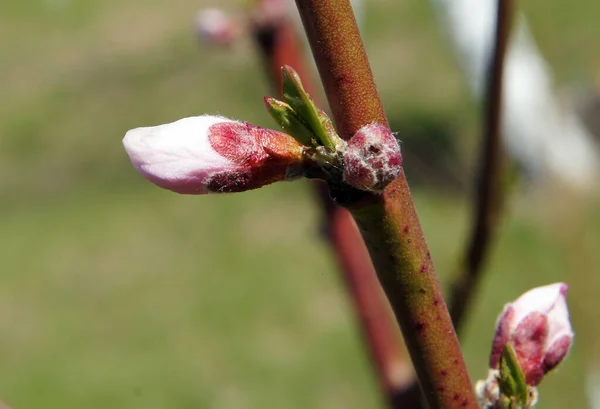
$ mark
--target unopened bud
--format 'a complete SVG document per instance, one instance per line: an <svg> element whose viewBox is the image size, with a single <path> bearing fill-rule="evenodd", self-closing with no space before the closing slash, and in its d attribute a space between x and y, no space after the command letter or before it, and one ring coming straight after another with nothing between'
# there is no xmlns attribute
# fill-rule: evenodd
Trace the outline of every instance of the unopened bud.
<svg viewBox="0 0 600 409"><path fill-rule="evenodd" d="M556 367L567 354L571 346L574 335L571 326L566 300L567 285L563 283L558 283L536 288L525 293L515 301L506 305L498 321L490 358L490 368L497 369L505 343L510 343L514 348L519 365L524 374L527 385L532 386L538 385L546 373Z"/></svg>
<svg viewBox="0 0 600 409"><path fill-rule="evenodd" d="M128 131L123 141L124 146L134 166L147 179L159 186L182 194L201 194L215 192L237 192L258 188L271 183L287 179L289 175L294 174L303 163L303 148L298 142L287 134L218 116L206 116L189 117L169 124L152 127L139 128Z"/></svg>
<svg viewBox="0 0 600 409"><path fill-rule="evenodd" d="M349 184L359 189L373 191L380 191L398 176L401 170L402 160L401 147L389 128L380 124L374 123L363 127L349 140L343 156L344 166L344 180Z"/></svg>
<svg viewBox="0 0 600 409"><path fill-rule="evenodd" d="M241 32L240 23L220 9L214 8L208 8L197 12L195 19L195 25L196 31L200 38L208 44L217 45L226 45L230 44L240 36Z"/></svg>

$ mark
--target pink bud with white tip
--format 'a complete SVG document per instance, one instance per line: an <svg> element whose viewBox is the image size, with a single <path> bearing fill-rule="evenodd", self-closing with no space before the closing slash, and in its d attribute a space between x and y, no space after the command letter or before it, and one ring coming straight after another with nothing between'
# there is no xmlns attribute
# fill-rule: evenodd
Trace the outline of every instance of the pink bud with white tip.
<svg viewBox="0 0 600 409"><path fill-rule="evenodd" d="M217 8L208 8L199 11L196 15L195 20L196 31L202 40L209 44L216 45L228 45L234 42L242 34L242 30L240 22L223 11Z"/></svg>
<svg viewBox="0 0 600 409"><path fill-rule="evenodd" d="M203 116L185 118L169 124L133 129L126 133L123 143L133 165L144 177L159 186L182 194L201 194L215 192L238 192L256 188L291 177L303 163L303 148L297 141L287 134L218 116Z"/></svg>
<svg viewBox="0 0 600 409"><path fill-rule="evenodd" d="M569 318L569 313L566 301L567 284L562 283L557 283L535 288L523 294L515 301L506 305L498 320L490 358L490 368L497 369L502 350L507 342L511 343L515 350L519 364L523 372L527 384L531 386L538 385L546 373L555 368L567 354L572 344L574 335Z"/></svg>

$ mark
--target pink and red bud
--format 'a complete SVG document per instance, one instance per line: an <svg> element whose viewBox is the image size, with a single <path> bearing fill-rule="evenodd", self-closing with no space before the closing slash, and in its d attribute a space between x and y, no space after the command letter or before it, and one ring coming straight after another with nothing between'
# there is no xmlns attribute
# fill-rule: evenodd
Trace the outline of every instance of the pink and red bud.
<svg viewBox="0 0 600 409"><path fill-rule="evenodd" d="M123 141L124 146L134 166L147 179L159 186L182 194L201 194L215 192L237 192L258 188L277 181L285 180L292 171L303 164L303 146L287 134L222 117L205 115L187 118L168 124L152 127L139 128L128 131Z"/></svg>
<svg viewBox="0 0 600 409"><path fill-rule="evenodd" d="M497 369L502 351L506 343L510 343L514 347L519 365L524 374L527 385L532 386L538 385L546 373L556 367L567 354L571 346L574 336L569 319L569 314L566 301L567 284L558 283L536 288L525 293L515 301L506 305L498 320L490 358L490 369Z"/></svg>
<svg viewBox="0 0 600 409"><path fill-rule="evenodd" d="M195 19L195 25L196 31L200 38L208 44L217 45L229 45L239 38L243 31L241 24L238 20L230 16L220 9L214 8L208 8L197 12Z"/></svg>
<svg viewBox="0 0 600 409"><path fill-rule="evenodd" d="M401 147L389 128L376 123L372 123L359 129L349 141L343 155L344 167L344 180L349 184L359 189L373 191L380 191L398 176L401 170L402 162Z"/></svg>

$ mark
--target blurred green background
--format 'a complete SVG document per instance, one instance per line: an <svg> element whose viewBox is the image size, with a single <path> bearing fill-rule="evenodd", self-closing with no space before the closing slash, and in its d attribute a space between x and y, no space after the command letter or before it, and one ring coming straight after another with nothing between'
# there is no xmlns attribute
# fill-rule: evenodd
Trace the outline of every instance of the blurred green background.
<svg viewBox="0 0 600 409"><path fill-rule="evenodd" d="M218 51L199 44L192 27L195 11L212 3L205 0L2 0L0 8L0 398L15 408L87 408L169 409L206 408L383 408L347 297L327 245L319 236L319 212L307 183L285 183L238 195L183 197L158 189L133 170L120 142L128 128L158 124L201 113L218 113L270 126L261 98L270 91L250 39ZM600 210L588 203L541 199L520 186L511 193L502 227L463 344L473 380L485 377L487 357L496 316L504 304L529 288L559 280L570 283L570 301L577 339L568 361L541 385L541 408L587 407L583 386L587 364L593 359L600 238ZM473 148L479 125L479 109L466 90L445 37L428 2L420 0L372 0L366 2L365 41L388 114L395 127L417 135L445 135L455 153L440 160L466 184L472 180ZM562 84L587 85L600 68L598 47L600 4L596 1L529 0L523 4L541 48ZM468 227L469 188L446 189L443 182L413 184L416 203L442 281L446 288ZM216 4L238 10L232 1ZM419 182L420 176L408 169L409 177Z"/></svg>

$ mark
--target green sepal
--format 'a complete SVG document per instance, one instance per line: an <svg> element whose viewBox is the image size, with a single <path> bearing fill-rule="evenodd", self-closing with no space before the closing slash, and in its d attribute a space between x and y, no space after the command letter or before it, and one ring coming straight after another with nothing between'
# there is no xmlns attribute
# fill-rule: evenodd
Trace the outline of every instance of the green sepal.
<svg viewBox="0 0 600 409"><path fill-rule="evenodd" d="M308 126L288 104L271 97L265 97L264 101L268 111L272 117L282 129L286 133L294 137L297 141L306 146L310 146L314 145L314 141L317 137L309 128Z"/></svg>
<svg viewBox="0 0 600 409"><path fill-rule="evenodd" d="M318 114L320 122L324 129L324 131L332 142L335 149L339 144L343 143L343 141L338 135L335 129L333 122L325 112L321 110L318 110Z"/></svg>
<svg viewBox="0 0 600 409"><path fill-rule="evenodd" d="M527 404L528 396L528 389L524 375L519 365L514 348L508 343L506 343L501 354L499 364L499 370L498 383L501 394L509 398L512 403L510 407L522 407Z"/></svg>
<svg viewBox="0 0 600 409"><path fill-rule="evenodd" d="M316 137L319 144L335 150L340 141L329 118L324 112L319 110L303 87L299 76L289 65L282 68L283 74L283 98L291 108L306 124Z"/></svg>

